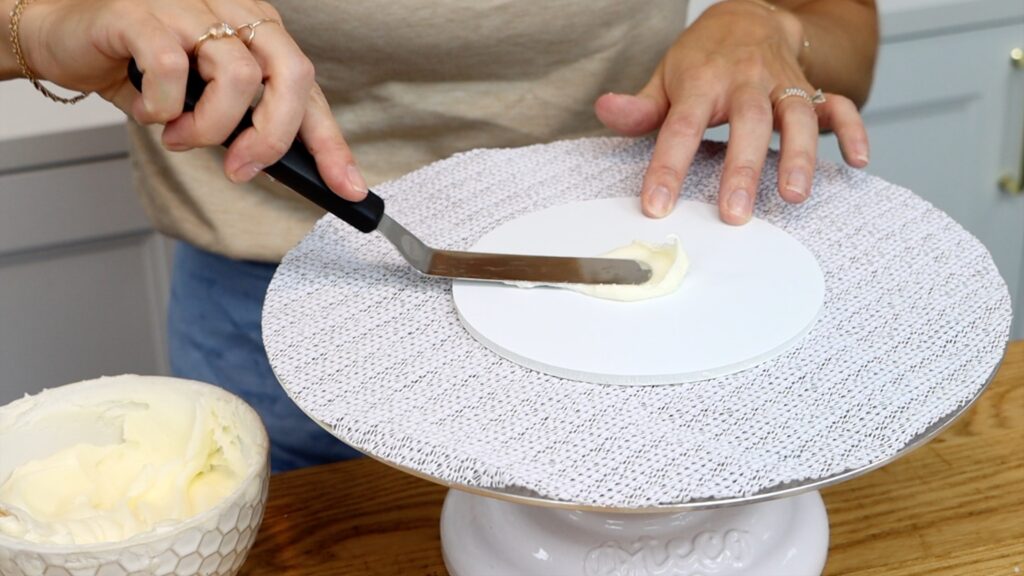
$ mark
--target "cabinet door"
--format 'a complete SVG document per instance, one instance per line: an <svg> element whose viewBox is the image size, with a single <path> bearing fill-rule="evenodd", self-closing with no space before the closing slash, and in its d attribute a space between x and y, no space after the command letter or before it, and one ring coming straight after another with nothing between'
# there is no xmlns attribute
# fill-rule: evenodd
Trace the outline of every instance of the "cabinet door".
<svg viewBox="0 0 1024 576"><path fill-rule="evenodd" d="M132 372L148 374L167 373L164 327L168 280L168 262L164 240L153 232L132 189L129 161L122 152L117 157L0 176L0 406L26 393L92 377Z"/></svg>
<svg viewBox="0 0 1024 576"><path fill-rule="evenodd" d="M1003 193L997 183L1001 174L1019 171L1024 125L1024 71L1011 66L1011 49L1024 46L1024 23L1019 21L1005 26L892 42L881 46L872 97L863 111L871 142L871 164L867 171L912 190L949 214L987 246L1013 295L1016 312L1024 303L1024 196ZM841 162L833 137L827 135L820 144L823 156ZM1024 324L1018 311L1015 319L1014 338L1024 338Z"/></svg>

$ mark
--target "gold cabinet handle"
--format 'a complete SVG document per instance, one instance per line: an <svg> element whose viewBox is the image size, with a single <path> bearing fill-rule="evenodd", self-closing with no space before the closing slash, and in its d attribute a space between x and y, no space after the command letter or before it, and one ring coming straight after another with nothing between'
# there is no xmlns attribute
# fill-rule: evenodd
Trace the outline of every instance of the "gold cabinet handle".
<svg viewBox="0 0 1024 576"><path fill-rule="evenodd" d="M1022 141L1021 160L1017 176L1007 173L1000 177L998 181L999 188L1005 192L1012 195L1019 195L1024 193L1024 143ZM1010 54L1010 58L1012 66L1018 69L1024 69L1024 49L1018 47L1011 50Z"/></svg>
<svg viewBox="0 0 1024 576"><path fill-rule="evenodd" d="M1000 177L998 181L999 188L1005 192L1012 195L1019 195L1024 193L1024 188L1021 180L1008 173Z"/></svg>
<svg viewBox="0 0 1024 576"><path fill-rule="evenodd" d="M1019 195L1024 194L1024 142L1022 142L1021 159L1016 178L1012 173L1006 173L1001 176L998 181L999 188L1006 193L1013 195Z"/></svg>

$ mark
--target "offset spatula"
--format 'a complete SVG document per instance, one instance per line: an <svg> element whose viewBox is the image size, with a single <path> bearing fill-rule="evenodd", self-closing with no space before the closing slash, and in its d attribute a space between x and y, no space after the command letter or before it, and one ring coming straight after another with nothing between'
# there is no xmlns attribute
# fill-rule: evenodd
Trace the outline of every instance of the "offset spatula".
<svg viewBox="0 0 1024 576"><path fill-rule="evenodd" d="M479 280L585 284L641 284L650 279L651 270L635 260L600 258L584 258L495 254L438 250L427 245L386 214L383 200L371 191L363 201L353 202L343 199L330 190L319 174L313 157L301 141L296 140L286 154L276 163L264 169L267 174L364 233L378 231L395 246L404 259L418 271L426 275ZM205 87L205 82L194 68L188 78L184 109L189 112L193 110ZM252 125L251 109L223 144L226 148L240 134ZM128 70L129 79L138 91L142 89L142 73L131 59Z"/></svg>

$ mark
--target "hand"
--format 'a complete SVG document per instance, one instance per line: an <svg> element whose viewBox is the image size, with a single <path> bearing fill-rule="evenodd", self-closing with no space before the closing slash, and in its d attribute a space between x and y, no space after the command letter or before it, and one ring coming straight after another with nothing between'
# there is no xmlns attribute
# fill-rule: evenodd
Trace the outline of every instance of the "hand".
<svg viewBox="0 0 1024 576"><path fill-rule="evenodd" d="M253 112L253 124L232 143L224 159L225 174L234 182L245 182L282 157L298 134L309 148L326 183L342 197L357 202L365 197L367 188L323 94L315 82L313 66L283 26L279 13L267 2L247 0L36 0L23 11L19 35L28 66L37 76L70 89L97 93L141 123L164 123L163 146L176 151L221 144L227 138L262 87L262 95ZM201 45L197 55L198 71L208 84L194 112L183 113L184 92L191 54L198 38L214 23L225 22L235 28L266 17L278 21L260 24L249 47L238 36L208 40ZM143 92L140 96L126 77L127 61L133 56L144 73Z"/></svg>
<svg viewBox="0 0 1024 576"><path fill-rule="evenodd" d="M733 225L749 221L773 128L781 132L778 192L787 202L798 203L809 197L814 172L819 130L835 130L846 163L864 168L868 161L867 135L855 104L843 95L828 93L826 103L814 107L802 97L789 97L772 104L786 87L798 87L813 95L814 89L797 63L803 40L802 24L795 15L753 0L730 0L712 6L682 34L666 54L648 83L637 95L605 94L594 103L597 115L605 125L621 134L635 136L660 128L652 158L644 178L641 195L644 214L660 218L670 213L678 198L683 181L707 127L730 123L730 136L719 191L720 218Z"/></svg>

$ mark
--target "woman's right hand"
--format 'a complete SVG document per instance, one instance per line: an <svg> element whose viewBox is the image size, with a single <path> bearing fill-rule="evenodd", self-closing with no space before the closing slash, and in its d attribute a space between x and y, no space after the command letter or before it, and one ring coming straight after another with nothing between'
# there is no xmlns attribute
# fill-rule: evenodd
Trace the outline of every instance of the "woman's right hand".
<svg viewBox="0 0 1024 576"><path fill-rule="evenodd" d="M19 36L26 63L36 76L72 90L99 93L141 124L165 123L162 138L165 148L176 151L221 144L233 130L262 87L263 92L253 112L253 124L232 143L225 156L224 171L232 181L245 183L282 156L298 135L316 159L320 173L332 190L348 200L360 201L368 190L321 90L315 81L313 65L284 27L277 11L268 2L245 0L34 0L22 12ZM196 54L196 66L208 85L194 112L183 113L185 86L192 53L199 37L220 21L236 29L248 23L267 18L276 20L257 26L253 40L248 47L238 36L206 40ZM141 96L126 77L127 62L133 56L145 74Z"/></svg>

